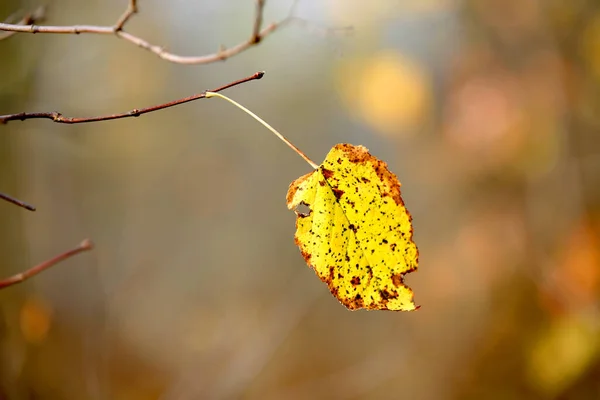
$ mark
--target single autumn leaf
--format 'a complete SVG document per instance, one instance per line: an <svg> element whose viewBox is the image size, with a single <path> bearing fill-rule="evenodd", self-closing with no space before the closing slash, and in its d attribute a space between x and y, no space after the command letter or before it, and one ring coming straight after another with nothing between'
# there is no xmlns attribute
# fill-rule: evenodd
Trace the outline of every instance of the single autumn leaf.
<svg viewBox="0 0 600 400"><path fill-rule="evenodd" d="M363 308L370 309L410 311L419 308L414 303L412 290L403 283L404 275L417 269L418 261L418 250L412 239L413 230L410 215L404 205L400 192L400 183L394 174L389 171L386 164L371 155L365 147L348 144L338 144L332 148L321 166L316 164L286 138L258 116L240 104L218 93L206 92L205 98L217 97L224 99L247 113L267 128L316 170L291 182L287 195L288 209L295 209L297 215L295 240L308 264L328 286L331 292L343 305L352 310ZM308 207L309 213L303 213L298 209L302 205Z"/></svg>
<svg viewBox="0 0 600 400"><path fill-rule="evenodd" d="M291 183L287 195L287 207L296 210L297 215L295 240L307 263L328 286L331 292L343 305L352 310L363 308L370 309L411 311L418 308L414 303L412 290L404 284L403 275L418 269L418 250L412 239L413 231L410 215L401 198L400 183L395 175L388 170L386 163L372 156L365 147L348 144L339 144L333 147L322 164L314 171L299 178ZM304 213L298 208L302 205L308 207L308 213Z"/></svg>

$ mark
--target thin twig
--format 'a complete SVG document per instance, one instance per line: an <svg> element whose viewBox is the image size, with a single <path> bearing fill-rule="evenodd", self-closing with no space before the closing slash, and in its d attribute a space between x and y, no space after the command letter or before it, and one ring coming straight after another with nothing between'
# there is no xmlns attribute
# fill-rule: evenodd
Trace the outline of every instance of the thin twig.
<svg viewBox="0 0 600 400"><path fill-rule="evenodd" d="M88 239L84 239L77 247L60 254L25 271L4 279L0 281L0 289L20 283L50 268L60 262L76 255L82 252L90 250L93 248L93 243Z"/></svg>
<svg viewBox="0 0 600 400"><path fill-rule="evenodd" d="M45 7L42 6L37 8L37 9L30 13L25 14L20 21L16 22L15 25L28 25L43 21L45 16ZM10 31L3 31L0 35L0 40L6 39L12 36L18 32Z"/></svg>
<svg viewBox="0 0 600 400"><path fill-rule="evenodd" d="M69 26L40 26L32 23L24 24L16 24L0 23L0 30L15 33L43 33L66 34L113 34L120 38L136 45L153 53L163 59L174 63L185 64L205 64L225 60L242 52L257 44L279 28L288 23L294 18L290 15L278 22L273 23L261 30L265 0L257 0L256 14L252 32L248 39L230 48L220 48L218 52L201 56L183 56L166 51L163 47L152 44L142 38L129 33L123 30L125 24L137 11L137 0L130 0L128 7L114 25L110 26L77 25Z"/></svg>
<svg viewBox="0 0 600 400"><path fill-rule="evenodd" d="M323 36L327 36L334 35L341 33L348 35L354 33L354 26L347 26L333 27L325 26L315 22L306 19L295 17L291 17L289 23L295 23L308 31L311 31L319 34Z"/></svg>
<svg viewBox="0 0 600 400"><path fill-rule="evenodd" d="M16 205L31 211L36 211L35 207L25 202L8 195L3 193L0 193L0 199L5 200Z"/></svg>
<svg viewBox="0 0 600 400"><path fill-rule="evenodd" d="M65 117L59 112L47 112L29 113L25 112L14 114L0 115L0 124L5 124L10 121L16 120L39 119L49 119L57 123L72 124L94 122L105 121L130 117L137 117L141 115L196 100L201 99L206 97L206 91L201 93L162 104L157 105L140 109L133 109L127 112L115 114L91 117ZM227 84L216 89L210 90L210 92L219 92L237 85L262 78L265 72L261 71L250 76Z"/></svg>
<svg viewBox="0 0 600 400"><path fill-rule="evenodd" d="M255 44L260 42L261 38L260 32L262 27L263 19L263 14L266 1L264 0L256 0L256 9L254 25L252 35L250 41Z"/></svg>
<svg viewBox="0 0 600 400"><path fill-rule="evenodd" d="M115 32L121 31L126 22L135 14L136 14L138 10L137 5L137 0L130 0L130 1L126 10L118 20L115 24L114 27Z"/></svg>

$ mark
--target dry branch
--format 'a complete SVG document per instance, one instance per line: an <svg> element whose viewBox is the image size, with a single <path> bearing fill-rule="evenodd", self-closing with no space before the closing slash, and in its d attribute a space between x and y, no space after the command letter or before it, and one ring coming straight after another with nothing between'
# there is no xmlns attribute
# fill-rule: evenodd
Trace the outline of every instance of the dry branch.
<svg viewBox="0 0 600 400"><path fill-rule="evenodd" d="M104 121L132 117L137 117L141 115L207 97L206 96L206 91L204 92L180 99L165 103L140 109L133 109L127 112L115 114L91 117L65 117L59 112L45 112L29 113L25 112L0 116L0 124L4 124L10 121L16 120L39 119L49 119L56 123L72 124L94 122ZM219 92L237 85L262 78L265 72L257 72L250 76L227 84L216 89L210 90L210 92Z"/></svg>
<svg viewBox="0 0 600 400"><path fill-rule="evenodd" d="M242 52L257 44L279 28L294 19L292 14L293 8L289 15L281 21L272 23L268 27L262 28L264 7L266 0L257 0L256 13L252 33L248 39L230 48L220 48L218 52L212 54L197 56L183 56L166 51L163 47L152 44L140 37L134 35L123 30L124 26L134 14L138 12L137 0L130 0L127 8L114 25L110 26L77 25L67 26L53 26L35 25L34 21L14 24L0 23L0 31L9 32L9 36L15 33L43 33L66 34L98 34L115 35L119 38L125 40L151 52L163 59L174 63L185 64L205 64L225 60Z"/></svg>
<svg viewBox="0 0 600 400"><path fill-rule="evenodd" d="M30 13L25 14L19 21L14 24L16 25L28 25L43 21L45 14L45 7L39 7L34 11ZM0 33L0 40L6 39L12 36L18 32L12 31L4 31ZM6 22L8 25L8 20Z"/></svg>
<svg viewBox="0 0 600 400"><path fill-rule="evenodd" d="M35 207L25 202L8 195L3 193L0 193L0 199L4 200L31 211L36 211Z"/></svg>
<svg viewBox="0 0 600 400"><path fill-rule="evenodd" d="M82 252L90 250L93 248L93 244L89 239L85 239L76 247L60 254L29 269L25 271L4 279L0 280L0 289L20 283L48 269L61 262Z"/></svg>

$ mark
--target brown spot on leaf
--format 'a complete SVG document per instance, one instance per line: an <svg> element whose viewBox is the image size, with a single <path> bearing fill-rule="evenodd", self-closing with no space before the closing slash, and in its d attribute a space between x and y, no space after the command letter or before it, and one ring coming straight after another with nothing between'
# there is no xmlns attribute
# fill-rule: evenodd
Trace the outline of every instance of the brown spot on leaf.
<svg viewBox="0 0 600 400"><path fill-rule="evenodd" d="M401 274L393 274L391 277L392 282L396 288L402 285L403 283L403 278Z"/></svg>
<svg viewBox="0 0 600 400"><path fill-rule="evenodd" d="M401 185L396 175L389 170L386 163L378 159L370 154L367 148L363 146L355 146L348 144L339 144L334 147L345 153L351 162L363 164L368 163L372 164L375 171L381 181L387 189L382 190L382 196L390 195L397 204L404 207L404 203L401 197L400 187Z"/></svg>
<svg viewBox="0 0 600 400"><path fill-rule="evenodd" d="M361 177L361 181L364 183L370 183L370 180L364 177Z"/></svg>
<svg viewBox="0 0 600 400"><path fill-rule="evenodd" d="M394 299L398 297L398 293L396 292L390 292L386 289L382 289L384 290L380 290L380 294L382 298L383 299L385 300Z"/></svg>
<svg viewBox="0 0 600 400"><path fill-rule="evenodd" d="M293 198L297 191L299 186L314 173L316 172L314 171L307 174L306 174L295 180L290 184L286 197L286 202L289 210L293 208L291 204Z"/></svg>
<svg viewBox="0 0 600 400"><path fill-rule="evenodd" d="M325 186L326 182L324 180L320 180L319 182L320 186L323 186L321 187Z"/></svg>
<svg viewBox="0 0 600 400"><path fill-rule="evenodd" d="M364 301L361 295L357 294L354 298L346 298L338 299L340 302L350 310L354 311L365 307Z"/></svg>
<svg viewBox="0 0 600 400"><path fill-rule="evenodd" d="M337 199L339 200L344 193L344 191L336 188L332 188L332 190L336 198Z"/></svg>
<svg viewBox="0 0 600 400"><path fill-rule="evenodd" d="M299 247L301 251L302 255L309 267L313 268L311 264L310 263L311 257L312 259L312 254L304 250L303 249L300 245L298 240L296 237L295 241L296 243Z"/></svg>
<svg viewBox="0 0 600 400"><path fill-rule="evenodd" d="M334 174L334 172L325 168L321 167L321 171L325 179L330 179Z"/></svg>
<svg viewBox="0 0 600 400"><path fill-rule="evenodd" d="M361 295L359 294L358 293L350 303L349 308L353 309L354 310L362 308L364 308L364 300L363 300Z"/></svg>
<svg viewBox="0 0 600 400"><path fill-rule="evenodd" d="M360 281L361 282L359 277L355 276L351 279L350 283L354 286L360 285Z"/></svg>
<svg viewBox="0 0 600 400"><path fill-rule="evenodd" d="M355 233L356 233L358 229L354 224L350 224L349 227L349 229L353 231Z"/></svg>
<svg viewBox="0 0 600 400"><path fill-rule="evenodd" d="M333 296L338 297L338 288L333 285L334 284L329 283L328 286Z"/></svg>
<svg viewBox="0 0 600 400"><path fill-rule="evenodd" d="M397 245L396 243L392 243L391 245L390 243L390 247L392 251L394 251Z"/></svg>

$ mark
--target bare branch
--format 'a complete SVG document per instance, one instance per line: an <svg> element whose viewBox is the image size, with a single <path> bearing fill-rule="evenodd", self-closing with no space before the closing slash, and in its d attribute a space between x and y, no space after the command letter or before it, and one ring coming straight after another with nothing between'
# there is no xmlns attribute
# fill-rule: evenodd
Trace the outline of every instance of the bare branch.
<svg viewBox="0 0 600 400"><path fill-rule="evenodd" d="M6 194L2 193L0 193L0 199L5 200L16 205L31 211L36 211L35 207L20 200Z"/></svg>
<svg viewBox="0 0 600 400"><path fill-rule="evenodd" d="M137 0L130 0L130 1L126 10L118 20L115 24L114 27L115 32L120 31L121 31L126 22L135 14L136 14L138 10L137 5Z"/></svg>
<svg viewBox="0 0 600 400"><path fill-rule="evenodd" d="M273 23L261 30L266 0L257 0L256 13L252 33L248 39L230 48L221 48L216 53L199 56L183 56L166 51L163 47L152 44L140 37L134 35L123 30L125 24L137 11L137 0L130 0L127 9L113 26L74 25L70 26L39 26L31 22L24 24L18 24L0 23L0 30L12 33L43 33L66 34L114 34L119 38L125 40L153 53L163 59L174 63L185 64L206 64L225 60L242 52L257 44L269 35L293 19L293 15L289 15L281 21Z"/></svg>
<svg viewBox="0 0 600 400"><path fill-rule="evenodd" d="M130 117L137 117L144 114L160 110L196 100L201 99L206 97L206 91L201 93L162 104L157 105L140 109L133 109L127 112L102 116L88 117L65 117L59 112L47 112L29 113L25 112L21 113L4 115L0 115L0 124L4 124L14 120L41 119L49 119L57 123L72 124L94 122L105 121ZM264 76L264 72L260 71L250 76L227 84L216 89L210 90L210 92L219 92L237 85L251 81L260 79Z"/></svg>
<svg viewBox="0 0 600 400"><path fill-rule="evenodd" d="M331 27L325 26L303 18L295 17L290 17L288 23L295 23L307 30L325 36L336 35L340 33L348 35L354 33L354 27L352 26Z"/></svg>
<svg viewBox="0 0 600 400"><path fill-rule="evenodd" d="M25 271L4 279L0 280L0 289L20 283L50 268L60 262L76 255L82 252L90 250L93 248L93 244L89 239L85 239L76 247L60 254Z"/></svg>
<svg viewBox="0 0 600 400"><path fill-rule="evenodd" d="M26 25L35 24L36 22L40 22L44 20L45 12L45 7L38 7L34 12L25 14L20 21L16 22L15 25ZM18 32L10 31L4 31L0 33L0 40L6 39L12 36Z"/></svg>
<svg viewBox="0 0 600 400"><path fill-rule="evenodd" d="M253 30L252 35L250 39L250 42L257 44L261 40L261 36L260 32L262 27L263 19L263 14L266 1L264 0L256 0L256 13Z"/></svg>

